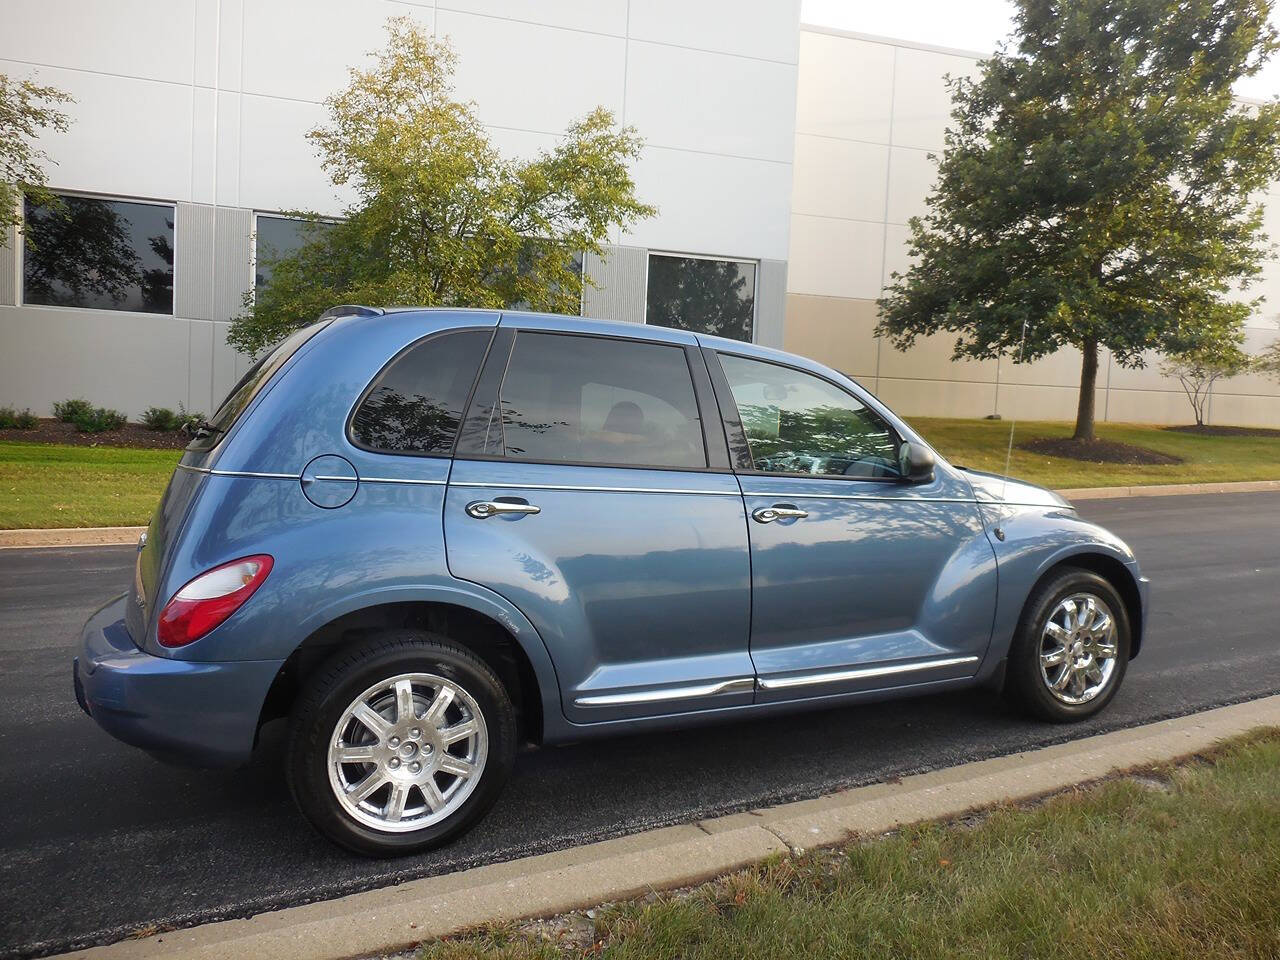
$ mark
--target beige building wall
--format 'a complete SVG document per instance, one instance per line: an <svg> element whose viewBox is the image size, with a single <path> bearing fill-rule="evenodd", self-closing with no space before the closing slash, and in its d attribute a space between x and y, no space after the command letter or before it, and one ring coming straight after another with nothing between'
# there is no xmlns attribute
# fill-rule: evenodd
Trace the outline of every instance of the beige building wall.
<svg viewBox="0 0 1280 960"><path fill-rule="evenodd" d="M951 108L944 77L974 74L979 55L803 25L800 40L785 347L849 373L904 415L979 417L995 413L1027 419L1073 419L1081 370L1079 353L1068 349L1031 364L951 359L954 337L930 337L904 353L875 337L878 298L895 273L908 269L908 218L924 213L937 166L930 154L940 154ZM1185 424L1193 418L1178 382L1159 375L1159 357L1150 358L1146 369L1124 370L1104 351L1100 359L1096 410L1099 420ZM1217 385L1209 412L1212 423L1280 427L1280 382L1257 376L1242 376ZM1246 346L1255 353L1280 336L1280 263L1274 262L1248 292L1266 300L1248 323ZM1272 238L1280 242L1280 184L1267 197L1267 227Z"/></svg>

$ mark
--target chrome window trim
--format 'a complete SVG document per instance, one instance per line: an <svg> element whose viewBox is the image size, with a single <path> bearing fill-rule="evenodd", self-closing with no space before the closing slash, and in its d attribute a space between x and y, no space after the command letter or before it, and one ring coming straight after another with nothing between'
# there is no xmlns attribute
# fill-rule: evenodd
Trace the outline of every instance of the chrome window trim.
<svg viewBox="0 0 1280 960"><path fill-rule="evenodd" d="M582 707L632 705L712 696L731 693L741 693L752 692L755 688L756 682L754 677L740 677L715 683L680 686L634 693L620 693L584 696L575 698L574 705Z"/></svg>
<svg viewBox="0 0 1280 960"><path fill-rule="evenodd" d="M971 663L976 664L980 658L976 656L962 656L910 663L822 672L772 679L758 679L757 683L760 690L778 690L804 686L887 676L924 670Z"/></svg>
<svg viewBox="0 0 1280 960"><path fill-rule="evenodd" d="M505 482L497 480L494 481L450 481L451 486L479 488L502 488L525 489L577 492L606 492L660 494L713 495L738 497L742 494L737 490L719 490L676 488L664 488L579 485L545 484L522 482Z"/></svg>
<svg viewBox="0 0 1280 960"><path fill-rule="evenodd" d="M974 498L952 497L932 497L880 496L872 494L838 494L780 491L749 492L744 490L743 497L815 499L880 501L905 503L922 502L949 503L973 503L977 502Z"/></svg>
<svg viewBox="0 0 1280 960"><path fill-rule="evenodd" d="M192 472L215 476L295 480L300 480L299 474L223 470L182 464L178 464L178 468Z"/></svg>

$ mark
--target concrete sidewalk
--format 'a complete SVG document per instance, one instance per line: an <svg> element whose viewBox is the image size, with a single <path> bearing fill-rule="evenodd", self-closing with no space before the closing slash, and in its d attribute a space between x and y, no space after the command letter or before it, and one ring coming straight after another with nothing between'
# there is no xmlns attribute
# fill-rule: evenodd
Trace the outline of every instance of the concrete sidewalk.
<svg viewBox="0 0 1280 960"><path fill-rule="evenodd" d="M233 958L335 960L408 950L420 942L490 923L550 915L700 882L767 857L881 833L909 823L958 817L968 811L1004 801L1031 799L1134 767L1172 760L1209 748L1220 741L1258 727L1280 725L1280 695L995 759L981 761L798 802L672 827L534 857L487 866L238 920L226 921L62 955L87 960L137 960L174 957L195 960L229 960Z"/></svg>
<svg viewBox="0 0 1280 960"><path fill-rule="evenodd" d="M71 547L133 544L146 528L140 526L15 530L0 530L0 548ZM1162 496L1280 491L1280 480L1239 482L1129 486L1062 489L1055 491L1070 500L1083 500Z"/></svg>

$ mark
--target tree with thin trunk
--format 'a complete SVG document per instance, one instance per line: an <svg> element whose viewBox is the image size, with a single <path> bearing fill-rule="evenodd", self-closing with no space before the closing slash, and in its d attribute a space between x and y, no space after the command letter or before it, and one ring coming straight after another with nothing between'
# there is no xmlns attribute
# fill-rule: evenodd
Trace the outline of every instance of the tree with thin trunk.
<svg viewBox="0 0 1280 960"><path fill-rule="evenodd" d="M581 256L587 252L603 258L609 235L657 212L637 198L631 170L643 144L635 128L619 125L603 106L572 122L553 146L524 159L502 157L471 103L455 98L451 80L457 59L446 40L434 38L409 18L389 19L386 43L367 66L350 70L348 86L325 100L329 120L307 133L334 184L347 187L355 196L337 224L310 212L296 214L309 223L301 250L271 261L271 278L264 290L247 292L244 314L233 322L227 341L245 353L257 353L336 304L507 307L577 313L582 293Z"/></svg>
<svg viewBox="0 0 1280 960"><path fill-rule="evenodd" d="M1196 426L1203 427L1206 422L1206 411L1215 384L1220 380L1230 378L1249 371L1254 367L1255 361L1242 347L1244 331L1236 330L1223 336L1208 340L1194 347L1169 354L1161 365L1161 371L1164 375L1178 380L1192 408Z"/></svg>
<svg viewBox="0 0 1280 960"><path fill-rule="evenodd" d="M1238 329L1258 302L1238 299L1270 252L1256 195L1280 174L1280 103L1242 104L1231 96L1236 80L1256 74L1277 46L1277 32L1268 24L1273 0L1016 0L1014 41L980 64L975 77L949 80L954 108L927 214L910 220L912 267L895 277L882 300L879 333L904 350L925 334L955 333L954 357L993 358L1004 355L1026 363L1071 346L1081 351L1082 361L1075 439L1093 440L1095 390L1101 349L1124 367L1143 367L1148 352L1184 352Z"/></svg>

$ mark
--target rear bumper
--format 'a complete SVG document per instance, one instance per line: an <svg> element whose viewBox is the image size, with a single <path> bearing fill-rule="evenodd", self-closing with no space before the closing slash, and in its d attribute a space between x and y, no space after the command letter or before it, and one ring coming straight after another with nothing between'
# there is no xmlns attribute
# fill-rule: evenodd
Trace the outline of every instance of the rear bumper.
<svg viewBox="0 0 1280 960"><path fill-rule="evenodd" d="M95 613L83 626L73 667L76 699L102 729L121 741L148 750L164 760L198 766L221 766L243 764L251 755L261 708L281 661L193 662L154 656L136 647L125 625L126 596L120 596Z"/></svg>

